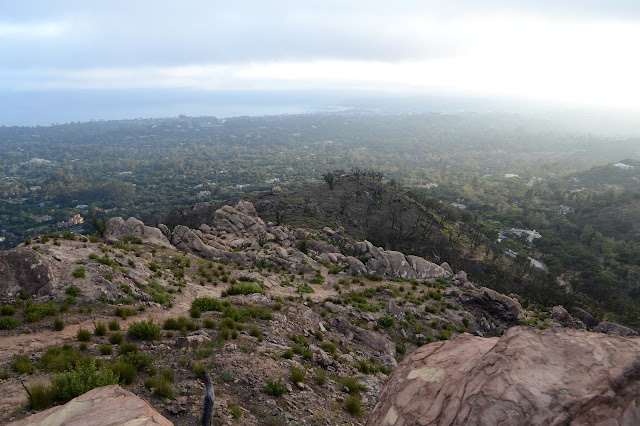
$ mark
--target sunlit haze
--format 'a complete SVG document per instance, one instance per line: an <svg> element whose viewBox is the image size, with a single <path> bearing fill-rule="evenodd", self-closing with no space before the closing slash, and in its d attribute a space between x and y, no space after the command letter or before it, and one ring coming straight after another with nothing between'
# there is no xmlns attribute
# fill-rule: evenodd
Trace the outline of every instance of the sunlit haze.
<svg viewBox="0 0 640 426"><path fill-rule="evenodd" d="M301 2L297 1L241 2L196 1L176 2L22 2L3 2L0 9L0 91L13 94L94 90L171 89L214 92L281 91L329 91L391 95L477 96L547 104L561 107L638 108L640 96L640 58L635 53L640 34L640 9L635 2L552 2L459 1L339 2Z"/></svg>

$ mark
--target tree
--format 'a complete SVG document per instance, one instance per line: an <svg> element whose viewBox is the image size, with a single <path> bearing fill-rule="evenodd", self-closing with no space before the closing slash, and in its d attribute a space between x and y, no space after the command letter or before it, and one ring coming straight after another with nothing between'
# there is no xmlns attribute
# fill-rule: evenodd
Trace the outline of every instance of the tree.
<svg viewBox="0 0 640 426"><path fill-rule="evenodd" d="M334 173L332 172L328 172L322 175L324 180L329 186L330 190L333 190L334 188L336 178Z"/></svg>

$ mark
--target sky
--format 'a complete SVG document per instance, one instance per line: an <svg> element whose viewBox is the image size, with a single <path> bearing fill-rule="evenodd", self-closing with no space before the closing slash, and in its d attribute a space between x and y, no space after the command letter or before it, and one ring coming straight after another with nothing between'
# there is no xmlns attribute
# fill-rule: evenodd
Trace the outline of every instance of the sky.
<svg viewBox="0 0 640 426"><path fill-rule="evenodd" d="M444 1L310 0L202 0L55 1L3 0L0 4L0 92L12 100L60 92L94 93L176 90L207 93L302 92L375 93L397 95L477 96L513 99L577 107L640 108L640 60L637 44L640 39L640 2L608 0L525 0L519 1L448 0ZM11 107L0 104L0 115Z"/></svg>

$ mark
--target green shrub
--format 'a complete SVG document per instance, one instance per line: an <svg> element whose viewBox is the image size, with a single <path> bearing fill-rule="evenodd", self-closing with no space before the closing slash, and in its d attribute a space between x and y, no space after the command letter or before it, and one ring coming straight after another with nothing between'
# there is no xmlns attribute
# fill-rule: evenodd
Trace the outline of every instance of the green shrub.
<svg viewBox="0 0 640 426"><path fill-rule="evenodd" d="M0 315L7 316L12 316L15 312L15 307L12 305L5 305L0 308Z"/></svg>
<svg viewBox="0 0 640 426"><path fill-rule="evenodd" d="M392 317L388 315L382 315L382 316L378 318L378 323L381 327L386 328L391 328L395 326L395 319Z"/></svg>
<svg viewBox="0 0 640 426"><path fill-rule="evenodd" d="M155 324L151 318L147 321L141 321L132 323L129 328L127 333L128 337L134 340L159 340L162 336L162 331L159 325Z"/></svg>
<svg viewBox="0 0 640 426"><path fill-rule="evenodd" d="M337 382L343 386L348 388L351 395L357 395L361 391L367 390L365 386L359 383L357 379L353 377L341 377L337 379Z"/></svg>
<svg viewBox="0 0 640 426"><path fill-rule="evenodd" d="M256 337L259 340L257 341L262 341L263 339L263 334L259 327L257 325L253 325L249 332L250 336Z"/></svg>
<svg viewBox="0 0 640 426"><path fill-rule="evenodd" d="M18 327L19 323L17 320L9 316L2 316L4 317L0 317L0 330L5 330L14 329Z"/></svg>
<svg viewBox="0 0 640 426"><path fill-rule="evenodd" d="M1 371L0 369L0 380L6 380L10 377L8 371L6 369L2 369Z"/></svg>
<svg viewBox="0 0 640 426"><path fill-rule="evenodd" d="M213 318L207 317L205 318L204 319L204 327L211 329L217 328L216 327L216 322Z"/></svg>
<svg viewBox="0 0 640 426"><path fill-rule="evenodd" d="M444 330L441 330L437 337L440 340L447 340L451 339L452 336L451 331L442 329Z"/></svg>
<svg viewBox="0 0 640 426"><path fill-rule="evenodd" d="M227 295L236 295L240 294L245 295L249 294L258 293L264 294L265 292L263 289L253 284L247 283L239 283L230 287L227 291Z"/></svg>
<svg viewBox="0 0 640 426"><path fill-rule="evenodd" d="M220 376L223 381L227 382L231 382L233 379L233 374L230 372L226 370L224 370L221 374Z"/></svg>
<svg viewBox="0 0 640 426"><path fill-rule="evenodd" d="M124 355L126 354L138 352L138 349L136 344L132 342L122 342L119 346L119 355Z"/></svg>
<svg viewBox="0 0 640 426"><path fill-rule="evenodd" d="M117 320L113 319L108 323L108 327L110 331L118 331L120 330L120 326Z"/></svg>
<svg viewBox="0 0 640 426"><path fill-rule="evenodd" d="M113 353L113 349L112 345L108 344L102 344L99 349L101 354L104 355L110 355Z"/></svg>
<svg viewBox="0 0 640 426"><path fill-rule="evenodd" d="M189 366L189 368L195 376L196 377L200 377L202 373L206 370L206 365L202 362L192 362Z"/></svg>
<svg viewBox="0 0 640 426"><path fill-rule="evenodd" d="M309 344L309 342L305 337L294 334L293 333L290 337L292 341L300 345L308 346Z"/></svg>
<svg viewBox="0 0 640 426"><path fill-rule="evenodd" d="M87 367L78 367L68 372L55 374L52 378L52 384L56 392L57 397L65 402L85 393L94 388L99 387L118 384L119 380L119 376L107 368L99 369L96 366L94 359Z"/></svg>
<svg viewBox="0 0 640 426"><path fill-rule="evenodd" d="M325 385L328 381L325 370L319 369L318 369L315 374L314 381L319 385Z"/></svg>
<svg viewBox="0 0 640 426"><path fill-rule="evenodd" d="M119 344L123 342L124 338L121 332L112 332L109 337L109 342L112 344Z"/></svg>
<svg viewBox="0 0 640 426"><path fill-rule="evenodd" d="M242 416L242 412L239 406L234 404L230 408L232 416L234 420L239 420Z"/></svg>
<svg viewBox="0 0 640 426"><path fill-rule="evenodd" d="M45 304L36 303L29 300L25 303L24 314L25 319L29 322L36 322L47 316L52 316L57 314L58 310L52 301L50 301Z"/></svg>
<svg viewBox="0 0 640 426"><path fill-rule="evenodd" d="M330 342L324 342L326 343L322 343L321 348L327 352L333 355L337 353L337 347L334 343Z"/></svg>
<svg viewBox="0 0 640 426"><path fill-rule="evenodd" d="M288 359L292 359L294 354L293 350L289 349L286 349L282 355L283 358Z"/></svg>
<svg viewBox="0 0 640 426"><path fill-rule="evenodd" d="M132 365L123 361L119 360L110 364L107 368L119 377L120 383L126 385L130 384L134 382L137 374L136 368Z"/></svg>
<svg viewBox="0 0 640 426"><path fill-rule="evenodd" d="M33 365L29 359L28 355L19 355L14 359L13 364L13 368L17 373L22 374L28 374L32 373L33 369Z"/></svg>
<svg viewBox="0 0 640 426"><path fill-rule="evenodd" d="M56 398L56 394L55 389L51 386L45 386L42 382L38 382L28 386L28 401L29 407L35 410L42 410L50 407L54 402Z"/></svg>
<svg viewBox="0 0 640 426"><path fill-rule="evenodd" d="M304 368L298 367L294 365L291 365L290 369L291 377L291 381L294 383L304 383L305 381L305 372Z"/></svg>
<svg viewBox="0 0 640 426"><path fill-rule="evenodd" d="M357 395L351 395L346 398L344 402L346 410L351 414L355 416L361 416L362 412L361 398Z"/></svg>
<svg viewBox="0 0 640 426"><path fill-rule="evenodd" d="M78 297L82 295L81 291L77 286L71 285L73 286L68 287L65 291L66 294L73 297ZM84 273L82 277L83 279L84 277Z"/></svg>
<svg viewBox="0 0 640 426"><path fill-rule="evenodd" d="M175 377L175 370L174 370L170 368L163 368L160 374L162 378L172 383L174 381Z"/></svg>
<svg viewBox="0 0 640 426"><path fill-rule="evenodd" d="M171 382L162 377L158 377L155 381L154 385L154 396L161 398L165 398L172 399L175 395Z"/></svg>
<svg viewBox="0 0 640 426"><path fill-rule="evenodd" d="M276 381L275 381L268 377L267 382L265 388L265 392L270 395L278 397L283 395L287 392L287 388L282 382L282 378L280 378Z"/></svg>
<svg viewBox="0 0 640 426"><path fill-rule="evenodd" d="M62 318L56 317L53 322L53 327L55 331L61 331L66 327Z"/></svg>
<svg viewBox="0 0 640 426"><path fill-rule="evenodd" d="M79 329L77 332L77 337L78 341L83 342L87 342L91 340L91 334L90 330L86 329Z"/></svg>
<svg viewBox="0 0 640 426"><path fill-rule="evenodd" d="M82 267L78 267L72 274L74 278L85 278L86 276L86 268Z"/></svg>
<svg viewBox="0 0 640 426"><path fill-rule="evenodd" d="M59 347L54 347L48 348L41 358L37 365L40 370L48 372L62 372L67 371L68 367L70 366L74 367L80 363L88 366L89 358L83 359L79 352L69 345L66 345L61 348Z"/></svg>
<svg viewBox="0 0 640 426"><path fill-rule="evenodd" d="M166 330L194 331L200 329L196 322L185 317L179 317L177 318L169 318L165 320L163 327Z"/></svg>
<svg viewBox="0 0 640 426"><path fill-rule="evenodd" d="M105 336L107 332L107 326L105 323L101 322L97 322L94 326L94 334L97 336Z"/></svg>

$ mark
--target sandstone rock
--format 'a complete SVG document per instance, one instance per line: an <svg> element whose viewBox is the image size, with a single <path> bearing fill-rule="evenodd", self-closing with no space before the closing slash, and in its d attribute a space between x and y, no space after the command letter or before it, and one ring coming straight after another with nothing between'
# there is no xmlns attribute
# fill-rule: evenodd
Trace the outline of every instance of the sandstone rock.
<svg viewBox="0 0 640 426"><path fill-rule="evenodd" d="M158 227L164 236L169 240L171 239L171 232L167 226L168 225L163 224L159 224Z"/></svg>
<svg viewBox="0 0 640 426"><path fill-rule="evenodd" d="M62 424L70 426L90 425L94 426L111 425L174 425L171 422L157 412L146 402L132 393L125 390L116 385L112 385L94 389L70 401L66 404L54 407L21 420L10 424L14 426L39 425L47 424L52 425Z"/></svg>
<svg viewBox="0 0 640 426"><path fill-rule="evenodd" d="M395 369L379 395L378 402L368 419L367 425L378 426L430 424L465 425L521 424L610 424L633 425L640 424L640 383L637 379L640 375L640 338L600 334L569 328L557 328L541 330L533 328L513 327L501 338L482 338L464 334L448 341L429 344L413 352Z"/></svg>
<svg viewBox="0 0 640 426"><path fill-rule="evenodd" d="M361 261L351 256L347 256L345 260L351 269L351 270L357 274L365 274L367 273L367 269Z"/></svg>
<svg viewBox="0 0 640 426"><path fill-rule="evenodd" d="M246 232L252 235L257 235L265 232L265 224L258 216L256 211L252 203L244 201L239 201L235 207L228 206L224 206L216 210L213 221L213 227L218 231L224 231L229 233L238 234Z"/></svg>
<svg viewBox="0 0 640 426"><path fill-rule="evenodd" d="M464 304L476 306L487 312L497 318L512 323L516 322L521 313L521 306L517 301L507 296L501 294L495 291L481 286L480 288L462 293L459 297L460 301Z"/></svg>
<svg viewBox="0 0 640 426"><path fill-rule="evenodd" d="M602 322L592 330L595 332L602 333L611 333L616 334L623 337L628 336L639 336L638 332L629 328L615 323L607 322Z"/></svg>
<svg viewBox="0 0 640 426"><path fill-rule="evenodd" d="M207 246L190 228L182 225L177 225L174 229L171 240L171 242L176 248L194 253L205 253L208 251Z"/></svg>
<svg viewBox="0 0 640 426"><path fill-rule="evenodd" d="M556 306L554 307L553 307L550 314L551 318L556 320L563 324L571 322L571 316L563 306Z"/></svg>
<svg viewBox="0 0 640 426"><path fill-rule="evenodd" d="M109 242L114 242L130 235L138 237L145 243L152 245L164 247L169 247L170 243L168 239L159 228L147 226L138 219L131 217L125 222L121 217L113 217L106 223L105 228L104 239Z"/></svg>
<svg viewBox="0 0 640 426"><path fill-rule="evenodd" d="M39 294L49 293L56 284L55 278L50 265L46 258L31 248L29 247L21 247L10 250L0 251L0 297L11 296L15 296L18 291L21 290L34 294Z"/></svg>
<svg viewBox="0 0 640 426"><path fill-rule="evenodd" d="M439 266L420 257L409 255L405 257L411 266L411 267L415 272L416 278L425 280L429 280L449 276L450 274L447 270Z"/></svg>

